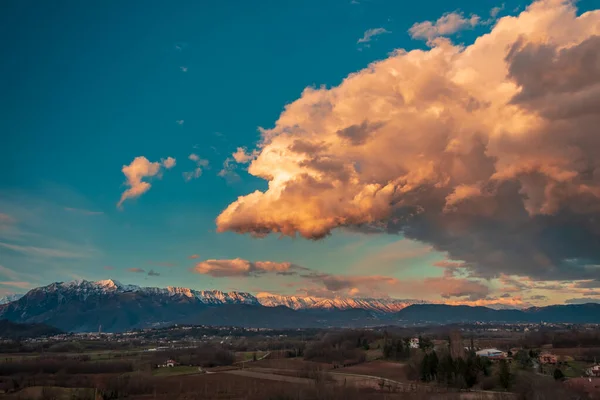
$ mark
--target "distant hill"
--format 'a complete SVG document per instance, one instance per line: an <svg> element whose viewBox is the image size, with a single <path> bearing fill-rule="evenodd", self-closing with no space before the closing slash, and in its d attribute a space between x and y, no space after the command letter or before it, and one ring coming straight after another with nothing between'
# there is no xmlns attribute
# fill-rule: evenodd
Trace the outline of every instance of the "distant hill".
<svg viewBox="0 0 600 400"><path fill-rule="evenodd" d="M559 323L600 323L600 304L590 303L577 305L556 305L544 307L537 307L520 310L496 310L485 307L474 307L461 305L457 306L438 304L426 304L409 306L394 314L398 320L413 323L417 322L442 324L446 323L467 322L523 322L538 323L542 322Z"/></svg>
<svg viewBox="0 0 600 400"><path fill-rule="evenodd" d="M45 324L37 324L17 323L6 320L0 320L0 338L9 339L24 339L45 336L51 336L63 333L61 330Z"/></svg>
<svg viewBox="0 0 600 400"><path fill-rule="evenodd" d="M383 325L440 324L463 322L542 322L600 323L600 304L565 305L533 308L521 310L498 310L485 307L454 306L439 304L413 304L417 301L364 299L333 299L326 301L255 295L243 292L199 291L183 288L145 288L107 280L98 282L80 281L53 284L32 290L19 299L0 306L0 318L20 323L44 323L66 331L79 332L95 332L100 328L107 333L140 328L167 326L176 323L269 328L277 329L288 328L359 327Z"/></svg>

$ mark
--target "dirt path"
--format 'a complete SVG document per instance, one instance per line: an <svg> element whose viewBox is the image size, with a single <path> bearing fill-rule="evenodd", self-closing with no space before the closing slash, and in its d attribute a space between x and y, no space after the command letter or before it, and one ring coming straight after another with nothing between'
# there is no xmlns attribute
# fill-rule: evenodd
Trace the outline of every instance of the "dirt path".
<svg viewBox="0 0 600 400"><path fill-rule="evenodd" d="M234 370L228 371L221 372L225 374L235 375L253 378L260 379L277 381L284 382L303 384L312 384L315 382L312 380L307 378L303 378L288 376L271 374L267 373L256 372L245 370Z"/></svg>

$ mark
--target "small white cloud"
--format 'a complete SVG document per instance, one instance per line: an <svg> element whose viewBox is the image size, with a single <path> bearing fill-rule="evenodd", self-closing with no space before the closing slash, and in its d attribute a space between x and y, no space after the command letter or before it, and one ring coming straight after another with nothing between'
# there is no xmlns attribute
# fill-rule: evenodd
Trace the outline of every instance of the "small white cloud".
<svg viewBox="0 0 600 400"><path fill-rule="evenodd" d="M122 167L122 171L126 178L125 184L129 187L122 195L117 205L118 208L121 208L124 201L131 198L136 198L148 191L151 187L150 183L143 181L144 178L149 178L158 175L163 167L170 169L175 165L176 161L173 157L169 157L166 159L161 159L161 162L150 162L145 156L138 156L129 165L125 165Z"/></svg>
<svg viewBox="0 0 600 400"><path fill-rule="evenodd" d="M366 43L370 42L373 37L383 34L388 33L392 33L384 28L374 28L372 29L368 29L368 30L364 32L364 34L362 38L358 39L357 43Z"/></svg>
<svg viewBox="0 0 600 400"><path fill-rule="evenodd" d="M184 66L181 66L180 68L182 72L186 72L188 71L188 67Z"/></svg>
<svg viewBox="0 0 600 400"><path fill-rule="evenodd" d="M238 163L245 164L243 163L248 163L254 159L258 154L256 150L251 153L247 153L246 149L242 147L238 147L235 153L232 154L233 159Z"/></svg>
<svg viewBox="0 0 600 400"><path fill-rule="evenodd" d="M490 17L494 19L497 17L500 12L504 9L505 5L504 2L501 6L497 7L493 7L490 11Z"/></svg>
<svg viewBox="0 0 600 400"><path fill-rule="evenodd" d="M461 30L472 28L476 26L480 23L480 17L474 14L467 18L461 13L457 12L452 12L442 15L436 22L426 21L414 24L408 31L413 39L422 39L430 41L438 37L451 35Z"/></svg>
<svg viewBox="0 0 600 400"><path fill-rule="evenodd" d="M203 169L208 168L209 164L208 160L200 158L197 154L192 153L187 158L192 161L196 164L196 168L192 171L182 173L186 182L190 181L190 180L198 178L202 175Z"/></svg>
<svg viewBox="0 0 600 400"><path fill-rule="evenodd" d="M223 164L223 168L218 172L218 176L219 176L225 179L230 183L232 183L240 179L239 175L235 172L237 168L234 158L229 157L224 160Z"/></svg>
<svg viewBox="0 0 600 400"><path fill-rule="evenodd" d="M176 164L176 159L172 157L168 157L165 159L161 159L161 161L164 167L168 169L169 169L173 168Z"/></svg>
<svg viewBox="0 0 600 400"><path fill-rule="evenodd" d="M178 120L176 120L176 123L180 125L183 125L184 124L184 120L182 119Z"/></svg>

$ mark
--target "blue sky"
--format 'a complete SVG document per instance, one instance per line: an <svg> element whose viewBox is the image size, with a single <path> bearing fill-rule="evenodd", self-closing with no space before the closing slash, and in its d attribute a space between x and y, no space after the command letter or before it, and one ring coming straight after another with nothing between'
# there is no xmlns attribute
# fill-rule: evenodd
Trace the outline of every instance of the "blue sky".
<svg viewBox="0 0 600 400"><path fill-rule="evenodd" d="M446 258L425 243L413 242L396 235L366 235L341 229L321 242L272 236L262 239L230 232L216 234L215 217L239 196L267 188L267 182L237 168L238 179L219 177L224 162L239 147L254 148L260 137L258 127L271 128L287 104L299 98L305 86L337 86L343 78L398 49L428 48L424 41L412 40L407 31L416 22L435 20L447 12L457 11L487 19L493 7L500 7L499 16L513 13L527 4L519 1L443 1L407 2L378 0L362 1L172 1L71 1L41 2L12 0L5 2L0 20L1 83L0 112L0 169L0 213L6 216L1 232L0 263L4 292L19 291L58 280L112 278L141 285L294 292L277 278L219 278L189 272L196 262L208 259L231 259L287 261L330 274L378 274L404 279L442 276L442 269L431 265ZM149 180L152 188L138 198L125 201L122 211L115 206L125 188L122 167L140 155L155 163L169 155L177 160L176 166ZM186 183L182 174L195 168L188 156L193 153L209 162L201 176ZM455 42L468 44L491 26L482 24L452 35ZM356 43L370 28L388 30L365 43ZM134 268L161 273L157 276L127 271ZM580 11L591 7L591 1L579 1Z"/></svg>

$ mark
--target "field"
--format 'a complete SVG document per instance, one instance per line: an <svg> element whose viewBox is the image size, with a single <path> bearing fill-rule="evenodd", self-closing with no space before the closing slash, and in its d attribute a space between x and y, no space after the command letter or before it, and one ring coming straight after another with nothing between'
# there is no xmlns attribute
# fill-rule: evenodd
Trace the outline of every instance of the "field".
<svg viewBox="0 0 600 400"><path fill-rule="evenodd" d="M334 370L333 372L338 373L363 375L379 377L396 381L407 381L406 374L406 369L404 364L384 361L374 361Z"/></svg>
<svg viewBox="0 0 600 400"><path fill-rule="evenodd" d="M154 370L153 373L154 376L174 376L181 375L198 374L199 372L198 367L188 366L174 366L176 367L159 368Z"/></svg>

